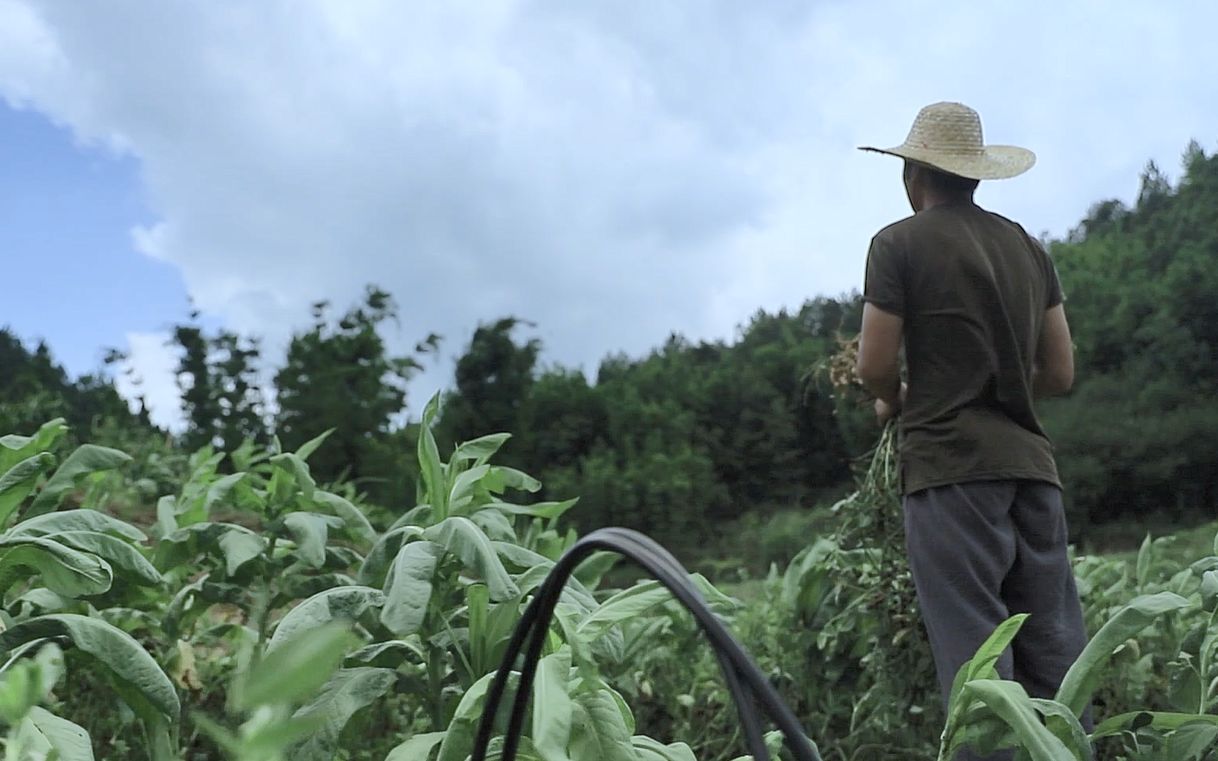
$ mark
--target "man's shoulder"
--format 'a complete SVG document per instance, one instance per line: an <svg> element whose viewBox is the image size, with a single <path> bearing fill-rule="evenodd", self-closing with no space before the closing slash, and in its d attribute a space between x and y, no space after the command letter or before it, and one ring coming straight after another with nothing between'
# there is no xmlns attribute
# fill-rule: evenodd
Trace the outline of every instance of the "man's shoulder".
<svg viewBox="0 0 1218 761"><path fill-rule="evenodd" d="M914 214L891 223L881 228L873 237L874 239L889 242L906 236L912 231L916 229L919 225L918 215Z"/></svg>
<svg viewBox="0 0 1218 761"><path fill-rule="evenodd" d="M995 212L987 210L982 210L996 223L1006 227L1020 236L1029 240L1035 240L1027 232L1025 228L1019 223L1007 217Z"/></svg>
<svg viewBox="0 0 1218 761"><path fill-rule="evenodd" d="M945 225L949 226L966 223L955 211L940 206L911 215L891 223L882 228L875 234L874 238L889 243L900 243L942 230ZM970 215L975 212L992 225L1027 241L1035 242L1022 225L1007 217L979 206L969 206Z"/></svg>

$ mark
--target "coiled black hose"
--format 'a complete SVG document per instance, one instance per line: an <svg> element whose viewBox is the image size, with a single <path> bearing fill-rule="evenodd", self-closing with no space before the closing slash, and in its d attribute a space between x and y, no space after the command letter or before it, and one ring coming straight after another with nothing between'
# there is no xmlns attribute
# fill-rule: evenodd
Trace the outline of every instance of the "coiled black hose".
<svg viewBox="0 0 1218 761"><path fill-rule="evenodd" d="M739 715L747 747L755 761L769 761L757 710L758 705L783 733L788 747L797 761L821 761L819 754L792 713L754 662L709 609L701 594L689 580L688 573L667 550L643 534L628 529L607 528L596 531L577 541L555 564L524 613L514 632L488 693L470 761L485 761L495 719L513 667L522 649L526 648L511 714L506 731L501 761L515 760L535 673L553 613L564 586L578 565L595 551L605 550L618 553L635 562L667 588L691 613L713 647Z"/></svg>

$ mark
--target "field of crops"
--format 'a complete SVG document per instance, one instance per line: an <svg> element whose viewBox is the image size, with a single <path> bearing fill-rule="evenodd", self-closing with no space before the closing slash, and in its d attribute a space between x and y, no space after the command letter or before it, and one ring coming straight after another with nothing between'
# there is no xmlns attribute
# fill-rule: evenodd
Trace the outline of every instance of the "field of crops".
<svg viewBox="0 0 1218 761"><path fill-rule="evenodd" d="M417 453L423 480L414 506L394 512L366 505L349 485L315 483L307 461L325 437L292 452L247 446L229 453L199 450L174 493L155 495L155 515L141 521L130 505L149 489L140 463L118 450L88 445L64 452L62 421L0 439L0 568L3 581L0 693L6 760L153 759L465 761L490 681L521 612L561 553L576 540L560 520L577 502L530 502L540 484L521 471L493 464L507 434L488 435L441 454L427 427L438 410L435 400L426 410ZM999 680L992 666L1023 620L1013 617L962 672L946 712L939 701L902 552L890 437L885 435L856 494L834 507L835 535L816 538L787 568L774 568L743 603L696 575L695 581L794 709L825 759L948 759L956 747L1019 747L1023 758L1202 761L1218 759L1218 537L1148 540L1134 558L1078 558L1077 573L1093 638L1054 700L1029 698L1017 684ZM520 757L533 761L725 761L744 753L734 711L714 660L687 614L653 581L606 589L615 558L603 554L584 564L562 597L538 673ZM1077 718L1090 702L1097 724L1089 737Z"/></svg>

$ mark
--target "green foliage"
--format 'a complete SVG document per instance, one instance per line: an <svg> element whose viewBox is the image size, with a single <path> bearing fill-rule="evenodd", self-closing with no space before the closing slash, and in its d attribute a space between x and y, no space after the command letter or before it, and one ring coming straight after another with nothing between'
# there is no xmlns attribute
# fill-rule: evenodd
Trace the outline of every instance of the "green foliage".
<svg viewBox="0 0 1218 761"><path fill-rule="evenodd" d="M747 511L763 516L779 505L812 505L824 490L838 487L847 476L848 447L840 431L836 405L828 389L810 380L808 371L836 347L837 332L857 327L861 303L855 297L811 300L796 314L755 314L736 343L690 343L674 334L661 349L638 361L609 356L601 365L594 385L581 373L560 367L534 371L539 345L535 339L515 343L513 333L521 321L510 318L479 328L457 366L457 389L449 395L437 437L445 444L487 429L513 430L519 434L504 450L504 461L539 474L547 485L546 496L582 495L581 508L574 519L582 529L614 524L640 529L679 549L701 547L722 531L721 524Z"/></svg>
<svg viewBox="0 0 1218 761"><path fill-rule="evenodd" d="M327 446L314 456L312 466L320 480L331 481L344 477L356 481L375 474L369 465L378 453L378 443L387 440L394 417L402 411L406 400L405 384L417 370L419 364L412 357L390 355L378 330L385 323L396 319L397 307L387 292L369 286L362 303L331 322L326 302L314 306L314 327L292 337L284 366L274 375L279 408L277 433L288 449L296 448L326 431L333 431Z"/></svg>
<svg viewBox="0 0 1218 761"><path fill-rule="evenodd" d="M74 430L88 432L105 420L124 429L148 429L146 412L136 415L132 414L112 383L100 372L71 380L64 369L54 361L48 346L41 342L31 352L9 329L0 329L0 431L34 430L46 420L59 417L66 420Z"/></svg>
<svg viewBox="0 0 1218 761"><path fill-rule="evenodd" d="M508 316L489 325L480 325L475 331L465 352L457 361L455 371L456 390L446 407L442 424L444 428L443 438L448 441L465 441L487 431L522 431L522 412L534 382L534 369L541 346L540 341L533 338L518 346L512 339L512 331L525 322Z"/></svg>
<svg viewBox="0 0 1218 761"><path fill-rule="evenodd" d="M1218 413L1213 403L1218 366L1218 280L1211 262L1218 252L1218 157L1208 156L1194 143L1185 154L1183 179L1173 188L1153 164L1146 169L1136 207L1128 209L1113 201L1097 205L1069 238L1050 247L1067 296L1066 306L1077 348L1077 385L1071 397L1045 406L1042 417L1057 447L1058 461L1072 506L1071 525L1083 538L1091 524L1126 520L1146 511L1158 510L1162 519L1180 523L1209 512L1218 494L1212 432L1218 428Z"/></svg>
<svg viewBox="0 0 1218 761"><path fill-rule="evenodd" d="M191 323L175 325L172 342L180 350L175 380L180 392L182 415L187 425L181 437L189 451L219 443L226 452L236 449L246 440L262 441L266 438L265 401L258 375L261 353L258 338L246 338L225 329L209 335L199 325ZM198 317L198 312L191 312L192 320Z"/></svg>
<svg viewBox="0 0 1218 761"><path fill-rule="evenodd" d="M150 547L146 532L95 509L96 488L124 458L100 448L80 448L58 464L64 426L55 420L32 436L0 438L11 517L0 537L0 577L7 589L0 635L0 722L7 731L6 749L25 754L55 749L66 758L108 758L359 759L462 759L468 754L492 673L529 598L574 536L557 524L575 502L516 502L543 489L530 475L494 461L510 440L504 433L481 436L441 453L430 428L441 413L434 399L417 433L418 505L378 533L357 502L317 486L310 463L330 444L324 434L292 451L250 449L232 453L231 474L209 447L192 456L190 477L159 503ZM1053 700L1034 699L994 674L994 664L1022 621L1017 617L1000 629L959 676L943 726L935 683L902 553L891 429L882 439L854 493L831 510L838 531L803 550L782 573L776 566L747 605L726 596L698 575L693 580L751 650L824 749L852 758L930 757L940 733L942 758L959 747L1020 747L1029 759L1052 759L1097 759L1190 758L1209 761L1218 720L1218 555L1187 562L1164 540L1148 540L1134 559L1083 558L1077 567L1093 638ZM543 651L522 753L538 761L734 759L739 753L739 726L716 663L687 614L655 582L598 590L610 563L598 556L565 591ZM1087 737L1077 715L1091 701L1101 722ZM82 493L80 508L58 508L66 491ZM75 689L57 692L65 668Z"/></svg>
<svg viewBox="0 0 1218 761"><path fill-rule="evenodd" d="M167 674L136 639L93 611L139 600L163 581L142 553L139 543L146 538L141 530L94 510L106 473L129 462L127 454L89 444L78 447L60 463L52 450L66 431L61 419L43 425L34 436L7 436L0 440L0 481L4 504L0 528L0 591L4 593L3 630L0 634L0 652L7 663L0 670L0 716L11 729L5 746L10 758L43 758L56 753L63 759L92 759L86 730L37 706L50 699L50 692L62 672L62 659L50 642L68 646L73 663L86 663L142 725L146 745L154 758L170 742L180 711L179 697ZM81 509L57 510L68 495L84 490Z"/></svg>

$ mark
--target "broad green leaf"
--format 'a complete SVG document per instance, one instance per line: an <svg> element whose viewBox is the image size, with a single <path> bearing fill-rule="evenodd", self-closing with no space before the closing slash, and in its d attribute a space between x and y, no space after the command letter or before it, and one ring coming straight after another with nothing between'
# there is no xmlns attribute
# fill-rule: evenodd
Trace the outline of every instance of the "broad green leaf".
<svg viewBox="0 0 1218 761"><path fill-rule="evenodd" d="M456 463L472 460L477 464L482 464L489 460L512 436L508 433L497 433L483 436L460 444L455 450L449 462Z"/></svg>
<svg viewBox="0 0 1218 761"><path fill-rule="evenodd" d="M534 493L540 490L541 484L538 480L527 474L516 469L502 466L491 466L488 473L484 477L482 481L483 486L492 493L499 494L509 489L519 490Z"/></svg>
<svg viewBox="0 0 1218 761"><path fill-rule="evenodd" d="M42 425L34 436L7 435L0 437L0 473L6 472L18 462L50 450L60 438L67 433L68 428L63 418L56 418Z"/></svg>
<svg viewBox="0 0 1218 761"><path fill-rule="evenodd" d="M384 761L428 761L433 751L444 740L445 731L417 734L392 749Z"/></svg>
<svg viewBox="0 0 1218 761"><path fill-rule="evenodd" d="M47 453L40 453L18 462L0 476L0 529L6 524L13 513L33 490L42 474L54 466L55 460L54 456Z"/></svg>
<svg viewBox="0 0 1218 761"><path fill-rule="evenodd" d="M743 602L724 593L701 573L693 573L688 576L693 584L702 595L707 606L714 612L723 614L740 610L745 607Z"/></svg>
<svg viewBox="0 0 1218 761"><path fill-rule="evenodd" d="M16 726L6 744L6 756L17 761L50 761L55 758L55 750L48 740L28 718L22 718Z"/></svg>
<svg viewBox="0 0 1218 761"><path fill-rule="evenodd" d="M176 723L180 710L177 693L172 683L150 655L130 635L99 619L75 614L49 614L22 622L0 633L0 651L8 651L34 639L52 637L66 637L81 651L93 657L111 678L118 693L136 713L153 722L158 714Z"/></svg>
<svg viewBox="0 0 1218 761"><path fill-rule="evenodd" d="M194 723L233 758L251 761L263 761L267 759L285 759L284 753L290 746L306 737L318 728L319 722L295 718L263 720L249 723L243 727L240 739L225 728L201 714L196 714L193 718ZM171 755L170 760L177 761L177 755Z"/></svg>
<svg viewBox="0 0 1218 761"><path fill-rule="evenodd" d="M975 703L973 708L967 714L951 743L949 753L946 747L942 748L938 757L940 761L955 758L956 748L972 748L977 755L985 756L1002 750L1016 747L1019 741L1014 731L1001 719L982 703Z"/></svg>
<svg viewBox="0 0 1218 761"><path fill-rule="evenodd" d="M807 582L807 576L824 573L826 559L838 549L836 543L829 539L821 538L802 552L792 561L784 575L782 589L782 599L787 606L795 606L799 600L805 598L810 585Z"/></svg>
<svg viewBox="0 0 1218 761"><path fill-rule="evenodd" d="M521 611L521 599L517 598L490 605L488 589L483 584L472 584L467 589L467 598L470 621L471 658L477 674L496 669L500 664L509 641L519 620Z"/></svg>
<svg viewBox="0 0 1218 761"><path fill-rule="evenodd" d="M164 631L169 637L176 638L189 629L212 605L220 603L240 603L246 592L244 588L234 584L218 583L210 580L209 575L205 573L194 581L181 587L173 596L166 607L163 620Z"/></svg>
<svg viewBox="0 0 1218 761"><path fill-rule="evenodd" d="M26 717L34 706L46 699L64 674L64 659L62 651L55 643L40 639L18 648L10 654L6 654L5 672L0 680L0 720L10 725L16 724ZM35 652L32 658L21 658L28 652Z"/></svg>
<svg viewBox="0 0 1218 761"><path fill-rule="evenodd" d="M330 761L337 756L340 734L353 714L379 699L392 689L397 680L396 671L389 669L361 667L353 669L342 669L333 675L322 688L320 693L296 712L294 718L318 721L320 725L312 734L291 749L289 756L294 761Z"/></svg>
<svg viewBox="0 0 1218 761"><path fill-rule="evenodd" d="M231 577L246 563L260 556L264 550L266 545L262 537L243 527L231 526L220 535L218 543L226 563L226 574Z"/></svg>
<svg viewBox="0 0 1218 761"><path fill-rule="evenodd" d="M574 577L587 587L591 589L598 587L606 573L622 561L622 556L617 553L604 551L599 551L594 553L581 563L574 573Z"/></svg>
<svg viewBox="0 0 1218 761"><path fill-rule="evenodd" d="M383 588L389 568L404 543L422 535L423 530L415 526L405 526L399 528L391 529L383 534L368 552L357 575L359 583L369 586Z"/></svg>
<svg viewBox="0 0 1218 761"><path fill-rule="evenodd" d="M193 561L198 554L217 555L226 559L231 574L241 565L261 553L265 545L261 537L249 529L236 524L217 522L207 522L185 526L162 538L156 545L154 564L163 572L184 563Z"/></svg>
<svg viewBox="0 0 1218 761"><path fill-rule="evenodd" d="M49 479L30 507L27 515L34 516L51 511L58 507L70 491L75 488L80 481L91 474L117 469L133 460L130 456L118 450L85 443L77 449L66 459Z"/></svg>
<svg viewBox="0 0 1218 761"><path fill-rule="evenodd" d="M72 722L57 716L40 707L34 706L26 719L36 729L55 752L57 761L93 761L94 757L90 738L86 730Z"/></svg>
<svg viewBox="0 0 1218 761"><path fill-rule="evenodd" d="M514 528L510 520L501 511L481 509L471 515L470 519L484 531L488 538L494 541L516 542L517 538Z"/></svg>
<svg viewBox="0 0 1218 761"><path fill-rule="evenodd" d="M1145 537L1141 545L1136 559L1135 574L1139 588L1145 587L1148 580L1149 572L1151 566L1153 546L1149 532Z"/></svg>
<svg viewBox="0 0 1218 761"><path fill-rule="evenodd" d="M34 587L26 591L12 601L11 605L12 609L20 610L23 603L40 612L51 612L64 609L70 605L70 600L44 587Z"/></svg>
<svg viewBox="0 0 1218 761"><path fill-rule="evenodd" d="M480 465L462 472L457 475L450 490L449 503L452 513L455 514L459 506L467 504L472 498L480 481L486 476L490 469L488 465Z"/></svg>
<svg viewBox="0 0 1218 761"><path fill-rule="evenodd" d="M1198 560L1191 564L1190 571L1195 575L1199 576L1210 570L1218 570L1218 557L1214 556L1210 556Z"/></svg>
<svg viewBox="0 0 1218 761"><path fill-rule="evenodd" d="M349 654L343 662L349 666L376 666L396 668L408 660L413 660L419 663L426 663L427 654L416 637L409 640L390 640L370 644Z"/></svg>
<svg viewBox="0 0 1218 761"><path fill-rule="evenodd" d="M337 569L346 570L362 564L364 556L358 551L340 544L331 544L325 548L326 559L324 567L328 569ZM331 528L336 527L332 523Z"/></svg>
<svg viewBox="0 0 1218 761"><path fill-rule="evenodd" d="M423 533L424 538L441 545L459 558L469 568L476 570L488 586L492 600L501 601L518 596L519 591L506 571L489 539L479 527L467 518L454 516L426 529Z"/></svg>
<svg viewBox="0 0 1218 761"><path fill-rule="evenodd" d="M648 581L637 584L610 597L579 624L579 634L586 642L592 642L616 625L644 614L648 611L673 599L671 592L657 581Z"/></svg>
<svg viewBox="0 0 1218 761"><path fill-rule="evenodd" d="M330 588L305 600L292 609L279 621L267 646L267 653L271 652L305 632L328 624L336 620L357 621L369 610L377 608L384 604L385 596L378 590L361 586Z"/></svg>
<svg viewBox="0 0 1218 761"><path fill-rule="evenodd" d="M695 756L690 746L682 742L665 745L649 737L643 736L636 736L630 739L640 761L697 761Z"/></svg>
<svg viewBox="0 0 1218 761"><path fill-rule="evenodd" d="M616 700L609 691L603 689L593 692L580 694L574 699L571 738L569 748L571 757L575 759L599 759L603 761L638 761L638 756L632 741L632 735Z"/></svg>
<svg viewBox="0 0 1218 761"><path fill-rule="evenodd" d="M485 675L468 688L459 702L452 719L442 740L437 761L464 761L470 755L490 684L496 675L492 672ZM511 704L511 700L504 700L505 707ZM509 691L504 694L514 694Z"/></svg>
<svg viewBox="0 0 1218 761"><path fill-rule="evenodd" d="M1162 731L1173 731L1185 725L1196 722L1203 722L1218 727L1218 715L1164 712L1135 711L1108 718L1099 724L1091 734L1092 740L1118 735L1135 727L1149 727Z"/></svg>
<svg viewBox="0 0 1218 761"><path fill-rule="evenodd" d="M516 758L520 761L543 761L533 746L529 737L526 735L519 738L519 744L517 748ZM486 758L490 761L502 761L505 737L501 735L493 737L488 744Z"/></svg>
<svg viewBox="0 0 1218 761"><path fill-rule="evenodd" d="M1200 589L1203 608L1207 613L1211 613L1218 609L1218 570L1210 570L1203 573Z"/></svg>
<svg viewBox="0 0 1218 761"><path fill-rule="evenodd" d="M1119 646L1166 613L1189 607L1191 603L1184 598L1169 591L1156 594L1138 597L1122 608L1096 633L1064 677L1055 699L1066 706L1077 715L1081 715L1100 680L1102 668L1110 659Z"/></svg>
<svg viewBox="0 0 1218 761"><path fill-rule="evenodd" d="M269 650L255 666L240 677L235 685L231 699L234 709L249 710L261 705L291 705L305 700L326 683L342 662L350 646L355 640L345 621L332 621L317 627L301 630L297 635L281 643L273 650Z"/></svg>
<svg viewBox="0 0 1218 761"><path fill-rule="evenodd" d="M336 587L347 587L360 586L355 579L344 573L311 573L305 574L287 573L280 587L280 593L290 599L304 599ZM328 551L328 564L333 565L334 559Z"/></svg>
<svg viewBox="0 0 1218 761"><path fill-rule="evenodd" d="M404 637L419 631L425 618L432 592L432 579L439 559L443 553L443 548L429 541L416 541L405 545L400 550L391 567L384 587L385 603L380 616L381 622L397 636Z"/></svg>
<svg viewBox="0 0 1218 761"><path fill-rule="evenodd" d="M315 504L342 519L344 526L344 532L365 547L374 543L377 538L377 534L365 515L358 507L341 496L319 489L314 491L314 500Z"/></svg>
<svg viewBox="0 0 1218 761"><path fill-rule="evenodd" d="M615 689L603 682L596 680L601 689L609 694L617 705L623 721L629 733L633 735L636 728L636 722L632 711L629 705L623 696ZM782 744L781 733L776 736L775 743L776 741L775 749L780 748Z"/></svg>
<svg viewBox="0 0 1218 761"><path fill-rule="evenodd" d="M298 559L303 564L313 568L321 568L325 563L329 529L332 525L341 527L341 519L315 513L301 512L294 512L285 516L284 524L296 542Z"/></svg>
<svg viewBox="0 0 1218 761"><path fill-rule="evenodd" d="M548 558L527 548L511 542L492 540L492 546L502 560L510 566L523 570L528 570L540 566L552 567L555 562Z"/></svg>
<svg viewBox="0 0 1218 761"><path fill-rule="evenodd" d="M1082 761L1091 761L1094 755L1091 744L1079 719L1066 706L1051 700L1032 698L1031 702L1040 714L1045 717L1046 725L1067 747L1074 751Z"/></svg>
<svg viewBox="0 0 1218 761"><path fill-rule="evenodd" d="M1016 733L1021 745L1029 754L1032 761L1077 761L1076 756L1042 722L1030 699L1019 683L1000 680L983 679L969 682L964 686L964 693L983 702Z"/></svg>
<svg viewBox="0 0 1218 761"><path fill-rule="evenodd" d="M591 593L580 583L572 577L560 592L560 600L585 615L590 613L598 607L599 603ZM532 592L540 586L548 575L553 566L553 561L547 561L531 568L515 578L516 584L522 593Z"/></svg>
<svg viewBox="0 0 1218 761"><path fill-rule="evenodd" d="M110 589L113 577L111 567L104 560L46 537L27 536L0 540L0 590L6 590L18 579L37 573L47 588L60 595L73 598L104 593Z"/></svg>
<svg viewBox="0 0 1218 761"><path fill-rule="evenodd" d="M138 528L93 509L73 509L50 513L23 520L10 530L9 535L44 535L72 531L89 531L112 534L137 542L145 541L148 537Z"/></svg>
<svg viewBox="0 0 1218 761"><path fill-rule="evenodd" d="M91 531L66 531L46 536L48 538L84 552L93 554L106 561L114 571L128 574L134 583L151 586L161 584L162 576L137 548L124 540L109 535Z"/></svg>
<svg viewBox="0 0 1218 761"><path fill-rule="evenodd" d="M995 672L995 665L1009 646L1028 617L1028 614L1018 614L1009 618L997 627L994 631L979 648L973 657L967 664L967 681L990 678Z"/></svg>
<svg viewBox="0 0 1218 761"><path fill-rule="evenodd" d="M957 736L961 728L961 721L969 705L969 701L963 691L965 683L981 679L997 679L998 675L995 669L996 663L1009 646L1028 617L1028 613L1010 617L998 626L978 649L972 658L961 665L953 681L948 700L948 713L941 737L941 744L951 747L960 740Z"/></svg>
<svg viewBox="0 0 1218 761"><path fill-rule="evenodd" d="M167 537L179 528L177 517L177 501L175 495L164 495L158 499L156 507L157 522L153 530L154 535L158 537Z"/></svg>
<svg viewBox="0 0 1218 761"><path fill-rule="evenodd" d="M393 522L387 530L390 531L405 527L417 527L421 528L433 523L432 518L434 511L433 507L429 504L421 504L413 507Z"/></svg>
<svg viewBox="0 0 1218 761"><path fill-rule="evenodd" d="M532 723L531 735L534 747L543 761L570 761L566 752L571 733L573 707L568 691L571 656L569 648L562 648L556 652L542 658L538 665L533 686Z"/></svg>
<svg viewBox="0 0 1218 761"><path fill-rule="evenodd" d="M329 436L334 433L335 429L331 428L302 445L298 449L295 454L301 461L307 461L308 457L312 455Z"/></svg>
<svg viewBox="0 0 1218 761"><path fill-rule="evenodd" d="M288 453L274 456L270 462L291 477L304 500L310 503L314 498L316 485L306 462L295 454Z"/></svg>
<svg viewBox="0 0 1218 761"><path fill-rule="evenodd" d="M487 503L486 508L492 508L513 515L523 515L548 520L560 517L578 503L578 497L563 501L557 501L541 502L528 505L519 505L498 501Z"/></svg>
<svg viewBox="0 0 1218 761"><path fill-rule="evenodd" d="M1183 725L1169 735L1163 749L1163 757L1175 761L1202 761L1209 756L1208 752L1218 747L1218 726L1205 720Z"/></svg>
<svg viewBox="0 0 1218 761"><path fill-rule="evenodd" d="M435 516L442 519L448 516L448 491L444 465L441 460L431 427L439 407L440 394L436 393L425 407L420 425L417 449L417 453L423 485L426 492L429 504L433 507Z"/></svg>
<svg viewBox="0 0 1218 761"><path fill-rule="evenodd" d="M210 515L214 507L218 504L227 504L228 498L234 489L249 476L246 472L238 472L221 477L209 485L203 503L203 510L205 515Z"/></svg>

